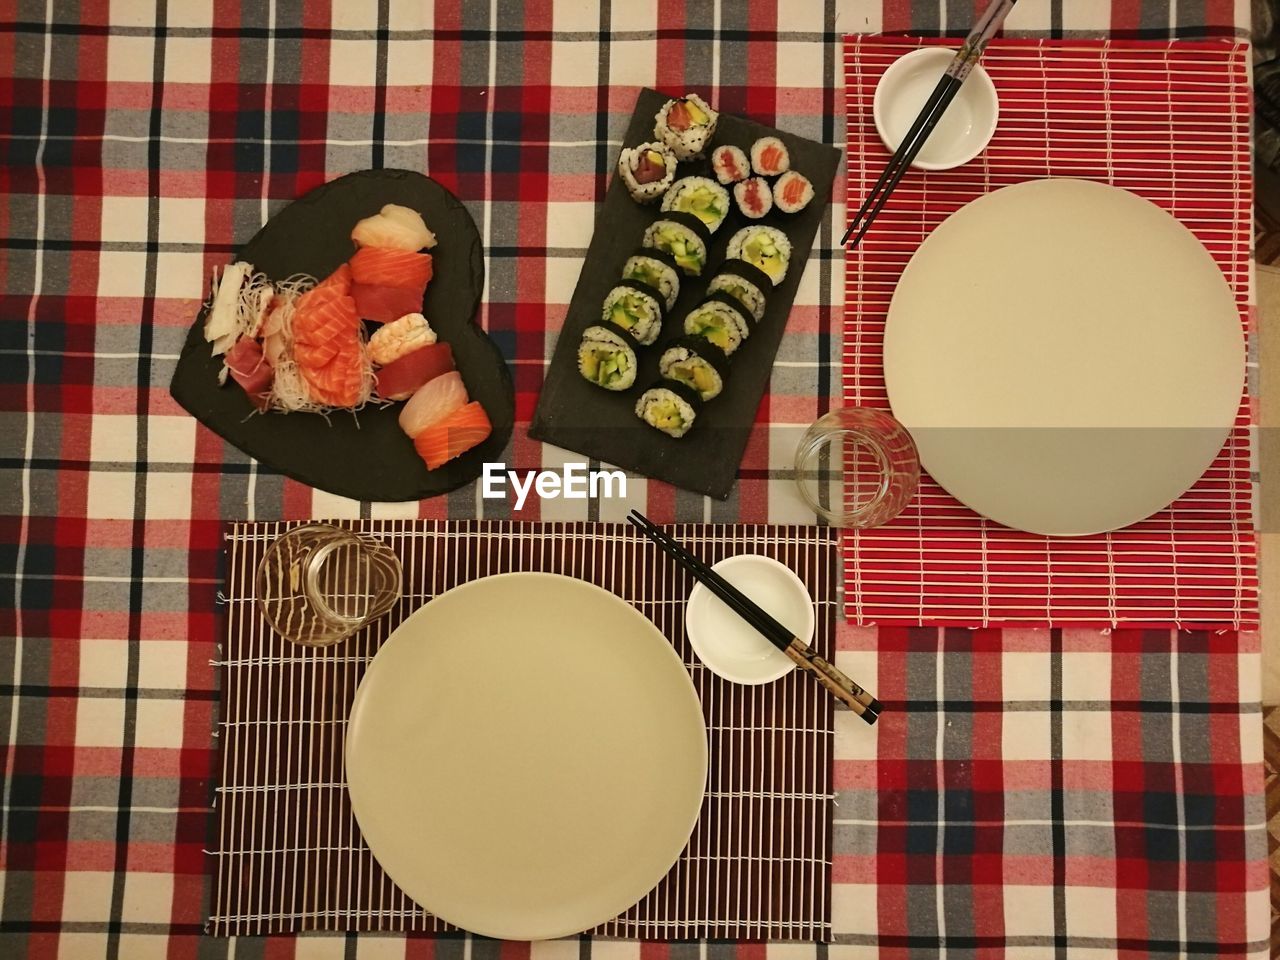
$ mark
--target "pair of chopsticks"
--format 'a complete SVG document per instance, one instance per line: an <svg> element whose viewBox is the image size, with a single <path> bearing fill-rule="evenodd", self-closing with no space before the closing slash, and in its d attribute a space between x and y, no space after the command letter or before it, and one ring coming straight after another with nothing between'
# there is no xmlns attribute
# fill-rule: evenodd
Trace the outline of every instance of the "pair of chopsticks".
<svg viewBox="0 0 1280 960"><path fill-rule="evenodd" d="M722 601L804 670L812 673L825 688L871 725L875 723L881 710L881 703L821 656L707 565L690 553L638 511L632 509L627 519L647 537L689 572Z"/></svg>
<svg viewBox="0 0 1280 960"><path fill-rule="evenodd" d="M961 86L1017 0L991 0L976 22L872 189L851 222L841 242L853 249L857 246L922 148Z"/></svg>

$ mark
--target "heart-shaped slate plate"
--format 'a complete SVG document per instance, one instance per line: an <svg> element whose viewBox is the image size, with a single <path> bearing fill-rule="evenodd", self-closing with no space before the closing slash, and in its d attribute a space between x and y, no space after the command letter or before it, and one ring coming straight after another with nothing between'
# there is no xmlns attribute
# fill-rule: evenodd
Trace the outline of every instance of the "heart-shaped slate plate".
<svg viewBox="0 0 1280 960"><path fill-rule="evenodd" d="M239 251L236 259L247 261L274 280L302 272L323 279L354 253L350 233L356 222L391 202L417 210L439 240L432 251L434 276L426 291L423 312L442 341L449 343L470 397L483 405L494 430L485 442L436 470L429 472L396 422L403 403L380 408L370 404L355 415L339 410L327 418L314 414L256 414L246 394L232 382L221 388L217 381L222 359L213 357L203 335L205 312L202 308L187 337L169 390L179 404L210 429L261 463L316 488L353 499L373 501L407 501L436 496L478 478L484 462L500 459L515 422L512 378L499 349L473 321L483 291L484 267L482 239L471 215L452 193L428 177L406 170L367 170L343 176L316 188L280 211Z"/></svg>

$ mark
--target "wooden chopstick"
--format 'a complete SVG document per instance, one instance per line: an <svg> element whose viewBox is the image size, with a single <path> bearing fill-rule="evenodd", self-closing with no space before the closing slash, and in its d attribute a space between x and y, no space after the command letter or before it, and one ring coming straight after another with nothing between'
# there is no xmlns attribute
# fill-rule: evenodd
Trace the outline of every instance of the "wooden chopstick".
<svg viewBox="0 0 1280 960"><path fill-rule="evenodd" d="M801 668L813 674L824 687L870 724L876 723L881 710L880 702L828 661L818 655L806 644L717 573L675 541L638 511L632 510L627 519L649 539L686 569L715 595L783 652Z"/></svg>

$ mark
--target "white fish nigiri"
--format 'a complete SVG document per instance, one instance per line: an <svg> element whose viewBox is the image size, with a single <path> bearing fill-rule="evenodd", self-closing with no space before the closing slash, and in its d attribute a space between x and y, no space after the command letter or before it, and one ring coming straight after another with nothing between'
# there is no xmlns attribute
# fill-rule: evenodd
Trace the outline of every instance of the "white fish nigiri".
<svg viewBox="0 0 1280 960"><path fill-rule="evenodd" d="M406 403L397 418L401 429L411 438L416 436L427 427L465 405L469 399L460 374L456 371L450 371L434 378L418 389Z"/></svg>
<svg viewBox="0 0 1280 960"><path fill-rule="evenodd" d="M436 246L436 237L427 227L420 214L410 208L394 204L386 204L377 215L361 219L352 230L351 238L359 246L415 251Z"/></svg>

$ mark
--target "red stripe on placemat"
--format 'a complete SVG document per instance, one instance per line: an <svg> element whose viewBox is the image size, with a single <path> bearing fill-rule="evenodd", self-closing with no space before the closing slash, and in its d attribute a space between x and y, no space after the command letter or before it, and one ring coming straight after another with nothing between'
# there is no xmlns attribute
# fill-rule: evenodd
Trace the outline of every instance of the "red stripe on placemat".
<svg viewBox="0 0 1280 960"><path fill-rule="evenodd" d="M1250 331L1251 182L1246 44L1225 41L1191 42L1001 40L993 43L982 61L1001 93L1001 126L981 158L956 170L909 174L858 250L847 257L843 393L845 404L888 409L882 366L882 340L890 299L901 272L924 237L946 217L989 190L1031 179L1063 175L1100 180L1135 192L1173 214L1206 245L1234 291L1247 338ZM1011 530L976 515L924 475L918 495L901 517L879 529L850 532L844 537L846 617L857 622L954 625L1249 626L1257 623L1256 549L1251 517L1250 407L1246 396L1227 444L1201 480L1170 507L1123 530L1095 536L1057 539ZM930 41L848 36L844 46L849 168L847 210L855 210L889 158L872 124L871 104L878 78L896 58Z"/></svg>

